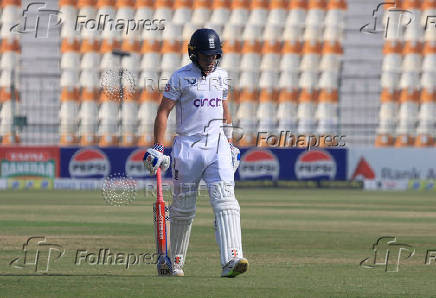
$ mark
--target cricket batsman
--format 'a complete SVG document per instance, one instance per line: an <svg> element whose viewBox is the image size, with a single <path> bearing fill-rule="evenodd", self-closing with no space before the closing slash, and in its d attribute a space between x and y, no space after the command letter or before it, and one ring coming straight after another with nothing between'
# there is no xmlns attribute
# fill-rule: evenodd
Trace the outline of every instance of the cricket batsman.
<svg viewBox="0 0 436 298"><path fill-rule="evenodd" d="M176 106L176 134L172 149L172 178L174 189L173 201L170 207L170 236L171 258L174 276L184 276L183 268L189 243L191 228L196 210L196 199L200 180L204 179L207 185L211 204L215 217L215 235L220 251L222 270L221 277L234 277L248 270L248 261L243 256L241 240L240 213L240 206L234 195L234 173L239 165L239 150L232 145L232 122L227 100L229 86L227 72L218 66L222 55L221 43L218 35L213 29L199 29L191 36L188 51L191 63L175 71L166 85L154 124L154 147L147 150L144 156L144 164L151 174L155 174L158 168L165 170L169 168L171 158L163 154L164 148L163 144L169 113Z"/></svg>

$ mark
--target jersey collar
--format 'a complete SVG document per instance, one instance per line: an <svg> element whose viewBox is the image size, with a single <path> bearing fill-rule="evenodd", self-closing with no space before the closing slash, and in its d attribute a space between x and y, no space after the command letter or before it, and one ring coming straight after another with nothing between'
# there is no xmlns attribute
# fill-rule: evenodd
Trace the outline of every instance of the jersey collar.
<svg viewBox="0 0 436 298"><path fill-rule="evenodd" d="M196 65L193 63L191 63L191 69L195 70L197 74L203 78L204 79L208 76L209 76L215 72L216 70L216 68L210 73L207 75L203 74L202 70Z"/></svg>

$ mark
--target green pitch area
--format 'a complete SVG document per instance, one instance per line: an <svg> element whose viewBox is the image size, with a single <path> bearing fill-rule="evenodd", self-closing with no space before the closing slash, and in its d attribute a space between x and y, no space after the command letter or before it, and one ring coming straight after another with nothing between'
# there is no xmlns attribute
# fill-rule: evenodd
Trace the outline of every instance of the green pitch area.
<svg viewBox="0 0 436 298"><path fill-rule="evenodd" d="M146 198L140 193L132 205L121 207L106 206L99 192L39 191L16 191L0 192L0 274L0 297L7 297L207 297L419 297L434 296L436 292L436 193L404 192L406 193L321 190L251 189L237 189L237 196L240 201L244 252L250 263L249 272L234 279L219 278L221 271L213 227L213 215L207 197L200 197L198 204L197 217L193 225L184 278L157 278L155 265L151 264L154 242L152 216L152 197ZM396 245L383 243L377 249L382 264L388 247L390 252L387 271L395 271L398 254L401 250L398 272L385 272L386 266L377 264L373 269L360 266L361 261L368 257L367 265L373 264L374 254L372 246L381 236L397 236ZM32 236L45 237L45 242L38 243L34 238L27 247L27 263L24 262L23 244ZM98 260L99 251L118 254L117 263L112 263L109 257L103 265L104 256ZM40 251L37 269L34 264L36 249ZM130 262L139 263L127 266L125 259L130 254ZM48 265L48 247L52 248ZM408 258L411 250L416 252ZM58 257L63 248L64 254Z"/></svg>

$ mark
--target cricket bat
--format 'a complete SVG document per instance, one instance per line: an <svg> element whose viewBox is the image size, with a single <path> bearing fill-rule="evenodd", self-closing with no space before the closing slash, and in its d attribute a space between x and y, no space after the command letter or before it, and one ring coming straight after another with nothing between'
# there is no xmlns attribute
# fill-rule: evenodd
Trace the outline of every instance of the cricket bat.
<svg viewBox="0 0 436 298"><path fill-rule="evenodd" d="M158 275L171 275L172 271L172 267L170 258L168 255L168 248L167 250L168 243L167 239L169 239L167 231L169 231L169 225L167 225L168 212L168 208L165 203L163 199L162 190L161 169L159 167L156 174L157 182L157 197L156 201L153 205L154 222L155 232L156 246L158 258L157 261L157 267Z"/></svg>

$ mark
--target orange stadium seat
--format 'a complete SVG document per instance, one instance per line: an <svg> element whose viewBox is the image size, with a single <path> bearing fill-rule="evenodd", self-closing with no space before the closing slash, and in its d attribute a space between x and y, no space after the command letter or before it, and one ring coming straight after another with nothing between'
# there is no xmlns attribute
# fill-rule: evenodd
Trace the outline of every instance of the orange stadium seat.
<svg viewBox="0 0 436 298"><path fill-rule="evenodd" d="M298 133L303 134L307 134L312 133L315 129L316 120L315 119L315 110L317 102L318 92L318 74L315 72L302 72L299 83L300 89L301 90L299 95L298 102L299 102L297 116L298 114Z"/></svg>
<svg viewBox="0 0 436 298"><path fill-rule="evenodd" d="M320 27L324 26L324 20L326 12L327 5L327 1L325 0L309 0L308 3L308 7L306 19L306 27Z"/></svg>
<svg viewBox="0 0 436 298"><path fill-rule="evenodd" d="M283 46L282 49L282 56L280 66L280 70L283 72L294 72L298 73L300 68L302 49L302 44L300 41L296 40L296 41L291 40L289 41L285 41Z"/></svg>
<svg viewBox="0 0 436 298"><path fill-rule="evenodd" d="M239 41L235 40L226 40L223 45L223 55L224 53L221 63L221 67L228 71L234 71L238 72L240 68L239 63L240 63L241 55L241 45Z"/></svg>
<svg viewBox="0 0 436 298"><path fill-rule="evenodd" d="M404 56L402 68L404 73L405 72L419 72L421 71L422 61L422 45L420 42L414 41L407 41L403 49L403 56Z"/></svg>
<svg viewBox="0 0 436 298"><path fill-rule="evenodd" d="M276 25L282 27L285 25L288 12L289 2L289 0L273 0L269 1L270 6L269 7L269 13L267 21L267 24L271 24Z"/></svg>
<svg viewBox="0 0 436 298"><path fill-rule="evenodd" d="M74 28L77 18L78 14L77 5L77 1L73 0L60 0L59 3L59 8L62 14L63 27L67 27Z"/></svg>
<svg viewBox="0 0 436 298"><path fill-rule="evenodd" d="M255 24L260 26L264 26L267 22L268 17L269 13L269 0L252 0L250 4L251 4L250 9L251 10L250 15L248 19L248 24Z"/></svg>
<svg viewBox="0 0 436 298"><path fill-rule="evenodd" d="M95 88L91 88L83 87L80 96L80 109L79 113L80 125L79 129L80 139L80 145L84 146L97 145L98 112L98 107L97 103L98 99L98 89L94 87Z"/></svg>
<svg viewBox="0 0 436 298"><path fill-rule="evenodd" d="M155 10L153 18L158 20L163 19L168 21L171 20L174 12L173 9L173 0L156 0L155 3Z"/></svg>
<svg viewBox="0 0 436 298"><path fill-rule="evenodd" d="M100 66L101 55L100 50L100 44L97 40L91 41L93 40L84 39L81 44L81 50L82 56L80 66L81 70L89 70L98 69Z"/></svg>
<svg viewBox="0 0 436 298"><path fill-rule="evenodd" d="M245 28L243 35L243 43L241 59L241 63L240 65L241 71L259 71L261 60L262 43L261 41L261 27L257 25L248 24Z"/></svg>
<svg viewBox="0 0 436 298"><path fill-rule="evenodd" d="M98 119L100 123L98 133L100 146L115 146L119 144L118 139L119 135L118 131L119 113L119 99L114 99L114 95L103 90L100 95L100 102L101 102L98 114ZM120 85L113 88L116 90L120 90Z"/></svg>
<svg viewBox="0 0 436 298"><path fill-rule="evenodd" d="M21 0L10 0L8 1L3 1L2 6L1 22L2 24L1 28L0 35L2 39L16 39L17 37L16 33L12 30L9 29L16 24L18 19L20 19L21 13Z"/></svg>
<svg viewBox="0 0 436 298"><path fill-rule="evenodd" d="M403 73L401 79L400 84L401 90L400 99L399 122L397 128L397 136L395 146L398 147L412 146L414 142L416 131L415 127L418 119L418 109L420 89L419 74L411 72L409 73Z"/></svg>
<svg viewBox="0 0 436 298"><path fill-rule="evenodd" d="M344 26L345 11L347 10L347 2L344 0L330 0L329 2L328 0L327 10L325 18L325 26L328 27L338 27L343 28Z"/></svg>
<svg viewBox="0 0 436 298"><path fill-rule="evenodd" d="M335 42L325 41L323 45L320 66L320 70L322 71L333 72L339 73L341 64L341 58L343 54L343 49L340 43L339 42Z"/></svg>
<svg viewBox="0 0 436 298"><path fill-rule="evenodd" d="M318 104L316 114L316 118L318 121L317 134L325 134L327 133L333 135L337 131L338 119L338 72L335 70L331 72L326 71L322 73L320 77L319 86Z"/></svg>
<svg viewBox="0 0 436 298"><path fill-rule="evenodd" d="M122 62L121 65L123 69L125 69L131 73L135 75L137 75L140 70L141 63L140 58L141 47L139 41L133 38L126 38L122 40L121 49L123 51L129 53L129 55L122 58Z"/></svg>
<svg viewBox="0 0 436 298"><path fill-rule="evenodd" d="M72 145L77 143L78 110L79 92L79 72L72 70L63 70L61 76L60 84L61 86L61 104L59 116L60 120L60 145Z"/></svg>
<svg viewBox="0 0 436 298"><path fill-rule="evenodd" d="M145 40L144 41L141 49L142 57L141 66L141 70L146 71L156 71L160 70L162 56L160 52L161 50L161 42L152 40L151 41Z"/></svg>
<svg viewBox="0 0 436 298"><path fill-rule="evenodd" d="M230 16L230 14L231 0L213 0L212 7L212 13L210 19L211 23L224 25L228 23Z"/></svg>
<svg viewBox="0 0 436 298"><path fill-rule="evenodd" d="M384 44L383 53L383 58L382 71L385 72L389 72L400 73L402 70L402 43L397 41L388 41Z"/></svg>
<svg viewBox="0 0 436 298"><path fill-rule="evenodd" d="M212 1L210 0L194 0L193 11L191 21L194 24L200 25L201 26L205 24L205 23L209 21L211 13L211 9Z"/></svg>
<svg viewBox="0 0 436 298"><path fill-rule="evenodd" d="M290 0L289 5L289 13L286 20L286 27L290 26L290 27L294 26L295 27L304 27L305 25L308 6L308 4L307 0Z"/></svg>
<svg viewBox="0 0 436 298"><path fill-rule="evenodd" d="M250 11L250 1L248 0L232 0L231 9L231 13L230 17L229 22L233 24L245 25L249 17Z"/></svg>
<svg viewBox="0 0 436 298"><path fill-rule="evenodd" d="M277 83L279 79L279 75L278 72L269 71L261 73L259 81L260 92L259 97L259 104L257 110L257 116L259 125L258 127L258 131L267 131L271 132L274 131L277 125L277 103L278 87Z"/></svg>
<svg viewBox="0 0 436 298"><path fill-rule="evenodd" d="M108 37L110 38L104 38L101 43L100 49L101 59L100 66L100 70L103 72L107 71L111 71L119 69L121 66L121 62L119 58L112 54L113 51L121 48L120 43L113 38Z"/></svg>
<svg viewBox="0 0 436 298"><path fill-rule="evenodd" d="M137 143L137 137L138 111L138 97L139 93L136 89L131 92L125 92L123 103L121 107L121 132L122 136L121 143L122 146L135 146Z"/></svg>
<svg viewBox="0 0 436 298"><path fill-rule="evenodd" d="M300 66L301 71L306 72L315 72L319 71L319 66L322 52L321 43L316 41L307 41L305 42L304 42L302 54L302 58Z"/></svg>
<svg viewBox="0 0 436 298"><path fill-rule="evenodd" d="M172 72L181 66L181 58L182 44L182 36L183 28L181 24L172 24L167 24L166 28L163 33L163 43L161 51L162 53L161 70L167 72Z"/></svg>
<svg viewBox="0 0 436 298"><path fill-rule="evenodd" d="M8 145L19 143L20 139L17 132L14 128L13 121L13 111L19 113L20 109L19 100L20 102L19 93L16 88L14 93L12 87L13 81L15 86L17 85L15 81L16 79L16 73L12 72L12 70L2 70L0 78L0 103L1 107L0 114L0 136L2 136L1 144ZM6 41L2 41L2 48L4 47L3 45Z"/></svg>
<svg viewBox="0 0 436 298"><path fill-rule="evenodd" d="M176 0L174 4L174 8L175 12L172 21L177 24L184 24L190 22L192 15L193 11L192 10L193 4L193 0Z"/></svg>
<svg viewBox="0 0 436 298"><path fill-rule="evenodd" d="M256 116L256 112L258 97L258 89L256 88L258 85L258 75L253 72L242 72L240 79L240 96L239 98L240 104L236 118L239 120L239 126L243 128L245 132L244 137L240 142L240 146L247 146L254 145L255 141L255 137L257 125Z"/></svg>
<svg viewBox="0 0 436 298"><path fill-rule="evenodd" d="M161 93L157 89L144 87L141 94L139 101L138 120L139 123L138 128L138 146L151 146L154 144L153 135L154 118L149 116L157 113L158 106L160 103L161 97ZM156 77L157 80L157 74Z"/></svg>
<svg viewBox="0 0 436 298"><path fill-rule="evenodd" d="M267 24L264 31L263 38L264 41L262 49L262 58L260 67L261 71L276 71L280 69L281 47L282 47L281 36L281 31L279 26L271 24Z"/></svg>
<svg viewBox="0 0 436 298"><path fill-rule="evenodd" d="M299 85L299 77L298 73L294 72L289 72L283 71L280 75L279 83L280 91L279 89L277 114L278 122L278 130L280 131L284 130L285 131L289 130L293 132L297 130L297 109L298 105Z"/></svg>

